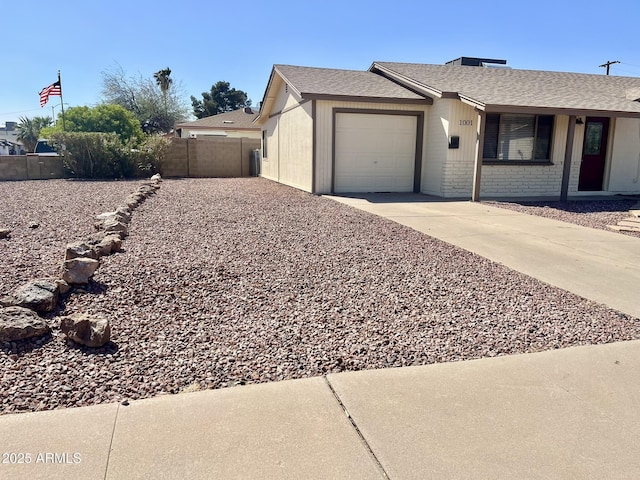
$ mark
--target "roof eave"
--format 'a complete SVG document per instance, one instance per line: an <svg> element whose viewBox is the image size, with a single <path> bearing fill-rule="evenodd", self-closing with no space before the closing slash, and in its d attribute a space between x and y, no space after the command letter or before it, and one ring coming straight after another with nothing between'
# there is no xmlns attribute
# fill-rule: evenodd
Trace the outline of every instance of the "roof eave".
<svg viewBox="0 0 640 480"><path fill-rule="evenodd" d="M246 127L226 126L228 127L220 126L196 126L180 125L176 125L176 128L188 129L193 130L218 130L251 131L256 131L259 127Z"/></svg>
<svg viewBox="0 0 640 480"><path fill-rule="evenodd" d="M262 100L260 110L256 117L252 123L260 125L264 122L264 119L268 119L270 115L270 109L271 104L277 97L277 93L271 96L268 96L274 82L274 78L276 74L280 77L282 81L286 83L292 91L296 93L302 99L302 95L296 87L292 84L278 67L278 65L274 65Z"/></svg>
<svg viewBox="0 0 640 480"><path fill-rule="evenodd" d="M484 109L486 113L542 114L553 115L595 116L608 117L640 118L640 112L636 112L615 110L589 109L582 109L558 107L530 106L507 105L495 104L487 104Z"/></svg>
<svg viewBox="0 0 640 480"><path fill-rule="evenodd" d="M278 73L285 83L287 83L290 88L300 97L302 97L302 94L295 86L284 74L278 67L276 64L273 69Z"/></svg>
<svg viewBox="0 0 640 480"><path fill-rule="evenodd" d="M252 123L259 125L262 123L263 116L264 117L268 118L268 112L265 116L265 112L272 102L270 100L276 99L273 97L269 97L269 93L272 87L276 73L275 64L272 68L268 82L260 104L260 109L257 115L254 119Z"/></svg>
<svg viewBox="0 0 640 480"><path fill-rule="evenodd" d="M316 100L339 101L361 102L384 103L406 104L429 105L433 105L433 101L430 97L420 98L410 98L388 97L364 96L343 95L310 93L302 93L302 98L306 100Z"/></svg>

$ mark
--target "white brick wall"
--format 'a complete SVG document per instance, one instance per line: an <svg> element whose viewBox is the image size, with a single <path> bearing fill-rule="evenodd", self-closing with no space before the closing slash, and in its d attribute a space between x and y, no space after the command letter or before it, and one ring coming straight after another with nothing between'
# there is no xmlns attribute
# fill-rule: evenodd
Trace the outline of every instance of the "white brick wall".
<svg viewBox="0 0 640 480"><path fill-rule="evenodd" d="M560 195L562 175L562 163L558 164L541 166L533 165L529 166L525 165L504 166L496 165L484 165L482 169L481 195L529 196Z"/></svg>
<svg viewBox="0 0 640 480"><path fill-rule="evenodd" d="M481 196L556 196L560 195L568 121L568 116L556 116L552 154L552 165L483 165L481 177ZM458 102L463 107L451 108L450 135L460 135L460 149L448 151L447 161L443 168L443 197L471 197L475 156L476 125L477 119L474 111L469 107ZM473 118L474 129L461 128L454 132L454 127L460 124L460 120ZM572 184L577 184L574 171L579 169L579 159L574 156L572 166ZM581 150L581 135L576 135L576 150Z"/></svg>

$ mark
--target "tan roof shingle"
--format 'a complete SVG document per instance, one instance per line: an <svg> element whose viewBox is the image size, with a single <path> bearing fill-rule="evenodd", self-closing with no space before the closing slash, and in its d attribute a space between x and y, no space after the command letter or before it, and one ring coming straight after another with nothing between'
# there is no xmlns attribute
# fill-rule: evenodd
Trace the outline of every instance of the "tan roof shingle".
<svg viewBox="0 0 640 480"><path fill-rule="evenodd" d="M275 65L274 69L304 98L313 97L358 97L393 100L429 101L423 96L412 92L374 73L367 71L361 71L282 65Z"/></svg>
<svg viewBox="0 0 640 480"><path fill-rule="evenodd" d="M260 130L257 126L252 123L257 116L258 111L254 109L250 109L251 113L248 113L242 108L233 111L207 117L190 122L182 123L176 126L176 128L215 128L238 129L247 129Z"/></svg>
<svg viewBox="0 0 640 480"><path fill-rule="evenodd" d="M374 62L370 70L375 70L378 65L381 69L411 80L429 89L445 93L455 93L471 99L481 105L527 107L612 112L640 113L640 102L630 99L640 86L640 78L561 72L510 69L506 68L487 68L467 66L417 64L385 62Z"/></svg>

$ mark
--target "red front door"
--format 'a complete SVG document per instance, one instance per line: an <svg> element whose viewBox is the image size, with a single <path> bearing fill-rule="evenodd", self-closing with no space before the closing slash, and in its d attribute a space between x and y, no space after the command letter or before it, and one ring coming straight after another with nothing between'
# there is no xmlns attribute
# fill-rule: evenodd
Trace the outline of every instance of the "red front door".
<svg viewBox="0 0 640 480"><path fill-rule="evenodd" d="M603 187L603 183L605 166L609 125L609 118L603 117L587 117L585 125L585 132L579 180L578 190L583 191L600 191Z"/></svg>

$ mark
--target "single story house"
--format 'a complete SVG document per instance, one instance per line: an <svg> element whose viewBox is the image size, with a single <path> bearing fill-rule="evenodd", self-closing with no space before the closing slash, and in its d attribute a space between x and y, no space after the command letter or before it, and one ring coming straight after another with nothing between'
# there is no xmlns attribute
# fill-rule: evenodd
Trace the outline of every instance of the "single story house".
<svg viewBox="0 0 640 480"><path fill-rule="evenodd" d="M21 143L9 141L4 139L0 139L0 155L24 155L25 153L24 147Z"/></svg>
<svg viewBox="0 0 640 480"><path fill-rule="evenodd" d="M195 138L199 136L211 136L235 138L244 137L253 138L257 139L261 138L260 127L253 124L258 112L250 107L245 107L240 109L203 118L195 121L178 124L175 128L176 136L180 138Z"/></svg>
<svg viewBox="0 0 640 480"><path fill-rule="evenodd" d="M382 192L418 192L447 198L514 197L561 197L586 195L640 194L640 78L489 67L480 60L473 67L459 60L443 65L374 62L367 72L283 65L274 65L255 124L262 130L261 176L313 193ZM489 59L489 63L507 63Z"/></svg>

